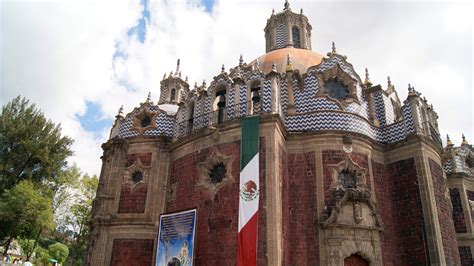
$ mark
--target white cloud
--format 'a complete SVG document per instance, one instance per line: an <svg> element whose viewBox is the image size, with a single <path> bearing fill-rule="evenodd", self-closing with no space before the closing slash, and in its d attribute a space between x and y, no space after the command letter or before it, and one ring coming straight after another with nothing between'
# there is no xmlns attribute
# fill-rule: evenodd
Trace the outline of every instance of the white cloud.
<svg viewBox="0 0 474 266"><path fill-rule="evenodd" d="M191 86L205 78L208 82L219 73L222 63L228 69L236 65L240 54L249 62L263 53L265 48L263 29L273 7L278 13L283 7L283 1L257 2L228 0L218 1L210 14L198 1L153 1L150 5L150 14L145 41L141 43L136 38L127 36L126 32L137 23L142 8L138 1L122 1L5 2L1 4L1 88L0 104L19 94L29 97L50 117L63 125L64 133L76 139L74 159L84 171L98 174L101 162L98 158L101 153L100 145L108 135L104 131L100 139L81 128L74 114L85 112L85 100L100 103L106 116L113 117L121 103L128 112L143 101L150 90L155 101L159 96L159 87L163 74L175 69L176 60L180 57L183 76L189 75ZM312 38L313 50L323 54L330 50L330 41L335 41L339 52L348 56L348 60L362 76L364 67L369 68L372 81L384 85L389 74L398 90L401 100L405 99L407 84L411 83L428 98L440 116L439 124L443 134L450 133L453 140L459 140L462 132L474 143L472 119L472 24L468 12L473 5L468 2L413 2L409 1L371 2L356 1L332 2L290 1L292 9L297 13L302 6L313 27ZM117 42L125 57L112 60ZM127 83L128 89L121 85Z"/></svg>

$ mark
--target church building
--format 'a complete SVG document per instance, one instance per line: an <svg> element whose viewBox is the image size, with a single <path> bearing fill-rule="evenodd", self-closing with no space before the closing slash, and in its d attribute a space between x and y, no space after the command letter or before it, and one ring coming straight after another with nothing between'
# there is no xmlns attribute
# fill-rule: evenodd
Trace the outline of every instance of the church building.
<svg viewBox="0 0 474 266"><path fill-rule="evenodd" d="M408 86L408 97L401 102L390 78L381 85L371 82L367 69L359 76L345 55L339 54L333 42L329 52L324 54L312 51L312 26L302 10L294 10L286 0L282 10L272 12L265 26L265 54L249 62L240 57L236 65L228 70L224 68L208 83L190 85L187 78L183 78L179 59L175 70L162 78L159 99L148 98L126 114L121 108L112 127L109 140L102 145L103 152L99 186L91 217L87 261L88 265L163 265L157 263L160 215L195 209L194 239L190 259L185 263L178 257L175 265L237 265L238 246L240 178L242 137L241 121L249 117L258 117L259 165L257 252L257 265L471 265L474 248L474 149L465 140L459 148L450 143L443 149L434 108L414 87Z"/></svg>

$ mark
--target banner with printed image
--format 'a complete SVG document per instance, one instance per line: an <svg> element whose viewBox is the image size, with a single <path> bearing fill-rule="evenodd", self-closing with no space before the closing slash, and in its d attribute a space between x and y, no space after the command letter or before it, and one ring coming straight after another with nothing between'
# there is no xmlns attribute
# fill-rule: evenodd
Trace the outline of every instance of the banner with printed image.
<svg viewBox="0 0 474 266"><path fill-rule="evenodd" d="M165 214L160 215L160 220L157 245L156 266L193 266L194 244L196 217L196 209L183 211Z"/></svg>

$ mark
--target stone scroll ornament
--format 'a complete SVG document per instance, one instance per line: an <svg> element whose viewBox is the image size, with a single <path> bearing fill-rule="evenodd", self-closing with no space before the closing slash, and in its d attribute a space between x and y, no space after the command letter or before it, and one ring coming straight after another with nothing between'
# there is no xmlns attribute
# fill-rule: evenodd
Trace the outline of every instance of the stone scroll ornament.
<svg viewBox="0 0 474 266"><path fill-rule="evenodd" d="M335 202L334 206L326 207L325 217L321 224L324 227L335 225L358 226L363 226L372 227L382 231L383 226L380 214L377 206L372 197L370 188L367 187L366 180L366 169L359 167L347 153L345 159L338 164L334 165L329 165L332 173L331 194ZM347 217L350 212L348 206L352 206L352 210L353 216L352 221L348 221ZM368 217L374 217L369 221L364 221ZM363 211L368 208L369 213Z"/></svg>

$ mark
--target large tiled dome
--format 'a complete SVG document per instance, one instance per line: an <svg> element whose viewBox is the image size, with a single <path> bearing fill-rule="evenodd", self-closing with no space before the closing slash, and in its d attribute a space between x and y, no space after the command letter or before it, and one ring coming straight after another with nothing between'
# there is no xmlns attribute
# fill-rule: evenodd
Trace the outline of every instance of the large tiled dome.
<svg viewBox="0 0 474 266"><path fill-rule="evenodd" d="M283 48L271 51L261 56L255 60L251 62L251 65L254 65L256 60L258 60L258 65L260 69L265 73L271 72L273 62L275 62L276 70L281 73L285 72L287 63L287 57L289 54L293 70L298 70L301 74L305 73L308 68L312 66L320 64L324 56L315 52L306 49L290 48Z"/></svg>

